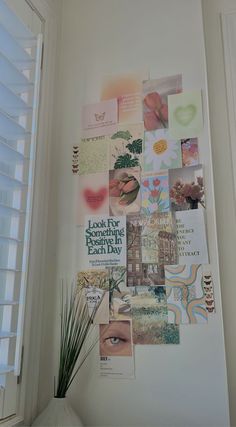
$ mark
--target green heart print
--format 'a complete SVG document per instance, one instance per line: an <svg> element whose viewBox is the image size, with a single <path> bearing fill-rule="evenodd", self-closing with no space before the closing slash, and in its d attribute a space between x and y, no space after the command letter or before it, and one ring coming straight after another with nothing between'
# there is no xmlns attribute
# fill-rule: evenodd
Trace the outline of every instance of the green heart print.
<svg viewBox="0 0 236 427"><path fill-rule="evenodd" d="M190 104L184 107L180 106L175 109L174 114L175 119L179 125L180 124L182 126L188 126L194 118L196 116L197 110L196 106L194 104Z"/></svg>

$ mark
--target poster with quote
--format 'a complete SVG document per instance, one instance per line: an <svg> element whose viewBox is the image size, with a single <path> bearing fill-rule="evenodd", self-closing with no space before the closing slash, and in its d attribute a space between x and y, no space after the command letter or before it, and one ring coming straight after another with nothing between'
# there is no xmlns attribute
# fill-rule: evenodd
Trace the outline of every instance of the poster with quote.
<svg viewBox="0 0 236 427"><path fill-rule="evenodd" d="M180 211L176 211L177 242L179 257L179 265L198 264L208 264L208 253L206 236L204 216L204 213L202 209L192 209L194 210Z"/></svg>
<svg viewBox="0 0 236 427"><path fill-rule="evenodd" d="M126 217L124 216L119 217L101 216L86 216L85 221L84 236L84 240L86 255L87 267L92 268L99 268L119 266L126 266Z"/></svg>

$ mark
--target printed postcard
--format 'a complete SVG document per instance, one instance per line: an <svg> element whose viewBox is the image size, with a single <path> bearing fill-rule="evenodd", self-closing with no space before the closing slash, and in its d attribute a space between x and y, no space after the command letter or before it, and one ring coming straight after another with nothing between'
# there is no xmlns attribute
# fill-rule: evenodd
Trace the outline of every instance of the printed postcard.
<svg viewBox="0 0 236 427"><path fill-rule="evenodd" d="M124 169L117 169L109 171L109 195L110 215L117 216L130 214L139 212L141 207L140 180L140 168L126 168Z"/></svg>
<svg viewBox="0 0 236 427"><path fill-rule="evenodd" d="M117 128L117 132L112 135L110 139L109 144L110 169L115 169L135 167L142 167L142 162L143 140L144 134L143 127L143 123L136 124L131 124L123 125L119 124Z"/></svg>
<svg viewBox="0 0 236 427"><path fill-rule="evenodd" d="M173 95L168 95L168 104L169 126L170 134L175 138L194 138L200 135L202 131L203 127L202 97L201 91L192 91L190 92L184 92L179 94Z"/></svg>
<svg viewBox="0 0 236 427"><path fill-rule="evenodd" d="M180 211L176 212L177 240L179 260L178 262L182 265L187 264L208 264L209 260L208 255L207 242L205 226L204 214L203 210L198 209L196 210Z"/></svg>
<svg viewBox="0 0 236 427"><path fill-rule="evenodd" d="M102 268L118 266L126 266L126 218L123 216L119 217L101 216L87 216L86 218L84 232L84 241L87 257L87 268Z"/></svg>
<svg viewBox="0 0 236 427"><path fill-rule="evenodd" d="M140 344L144 345L151 344L179 344L179 330L178 326L172 324L168 324L168 316L166 295L164 287L144 287L133 287L133 292L131 298L132 321L133 329L133 338L134 344Z"/></svg>
<svg viewBox="0 0 236 427"><path fill-rule="evenodd" d="M144 171L147 172L156 173L163 170L182 167L181 144L181 140L175 140L169 137L168 129L161 129L159 130L145 132L144 137L144 155L143 153Z"/></svg>
<svg viewBox="0 0 236 427"><path fill-rule="evenodd" d="M199 163L198 138L189 138L187 139L182 139L181 141L182 159L182 163L183 167L194 166L198 165Z"/></svg>
<svg viewBox="0 0 236 427"><path fill-rule="evenodd" d="M200 208L205 208L205 194L204 190L203 169L201 164L197 166L192 166L176 169L172 169L168 171L169 175L169 185L170 193L171 209L175 211L188 210L192 210Z"/></svg>
<svg viewBox="0 0 236 427"><path fill-rule="evenodd" d="M100 325L99 351L100 357L100 374L102 377L113 378L134 378L134 356L133 349L132 326L131 320L111 320L108 325Z"/></svg>
<svg viewBox="0 0 236 427"><path fill-rule="evenodd" d="M178 260L177 240L176 231L175 221L173 216L170 212L168 213L158 213L143 217L143 223L141 235L142 259L142 263L153 264L157 264L160 266L167 264L176 264Z"/></svg>
<svg viewBox="0 0 236 427"><path fill-rule="evenodd" d="M81 141L79 148L79 175L91 174L94 173L105 172L109 170L109 160L108 156L109 144L108 146L109 141L108 139L104 139L100 141L87 142Z"/></svg>
<svg viewBox="0 0 236 427"><path fill-rule="evenodd" d="M114 98L117 98L118 102L118 119L119 123L138 123L142 121L142 101L141 97L142 89L142 82L144 79L146 73L134 73L132 74L116 75L112 76L108 76L104 79L102 87L101 99L106 100Z"/></svg>
<svg viewBox="0 0 236 427"><path fill-rule="evenodd" d="M109 190L108 186L109 182L109 175L107 171L103 173L98 173L94 174L82 175L78 178L77 208L77 225L84 225L85 217L87 215L102 215L100 214L109 215Z"/></svg>
<svg viewBox="0 0 236 427"><path fill-rule="evenodd" d="M127 218L127 286L160 286L164 285L164 267L157 264L150 264L142 262L142 230L145 223L146 216L134 215L128 215Z"/></svg>
<svg viewBox="0 0 236 427"><path fill-rule="evenodd" d="M202 281L202 266L194 264L195 265L187 265L165 266L165 280L167 300L168 310L168 322L175 324L187 324L206 323L208 318L206 309L205 298Z"/></svg>
<svg viewBox="0 0 236 427"><path fill-rule="evenodd" d="M87 301L89 313L91 316L96 309L96 313L94 319L95 324L109 324L109 276L107 270L100 270L93 269L89 270L81 271L77 274L77 285L78 289L83 289Z"/></svg>
<svg viewBox="0 0 236 427"><path fill-rule="evenodd" d="M151 174L143 174L141 181L141 213L145 215L150 215L156 212L167 212L170 210L169 191L169 181L168 172L166 172Z"/></svg>
<svg viewBox="0 0 236 427"><path fill-rule="evenodd" d="M143 217L138 214L134 214L126 216L127 220L127 285L132 286L141 285L142 275L142 250L141 243L142 235Z"/></svg>
<svg viewBox="0 0 236 427"><path fill-rule="evenodd" d="M143 83L143 118L144 122L145 130L152 131L157 129L168 128L168 95L173 94L177 94L182 92L182 75L177 75L175 76L168 77L152 80L148 80Z"/></svg>
<svg viewBox="0 0 236 427"><path fill-rule="evenodd" d="M115 132L118 119L118 107L116 99L109 99L111 100L104 101L94 104L85 105L82 109L82 138L90 138L109 135Z"/></svg>
<svg viewBox="0 0 236 427"><path fill-rule="evenodd" d="M131 318L130 291L127 286L126 281L127 280L126 275L126 267L112 267L108 269L109 271L109 292L110 314L110 320L123 320Z"/></svg>

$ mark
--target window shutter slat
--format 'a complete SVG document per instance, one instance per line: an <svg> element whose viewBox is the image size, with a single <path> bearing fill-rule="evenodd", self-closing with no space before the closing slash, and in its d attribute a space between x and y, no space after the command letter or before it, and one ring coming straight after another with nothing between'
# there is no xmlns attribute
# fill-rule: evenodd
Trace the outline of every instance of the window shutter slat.
<svg viewBox="0 0 236 427"><path fill-rule="evenodd" d="M14 305L18 305L19 303L19 301L5 300L1 300L0 298L0 306L7 306L11 305L10 306Z"/></svg>
<svg viewBox="0 0 236 427"><path fill-rule="evenodd" d="M24 139L30 136L30 132L28 131L15 120L13 119L3 111L0 110L0 136L6 139L15 140L22 138Z"/></svg>
<svg viewBox="0 0 236 427"><path fill-rule="evenodd" d="M8 365L0 364L0 375L12 372L14 371L14 365Z"/></svg>
<svg viewBox="0 0 236 427"><path fill-rule="evenodd" d="M0 49L1 53L7 57L19 70L31 69L33 66L35 61L34 60L27 52L24 48L20 46L15 38L11 36L11 34L6 31L4 27L0 24Z"/></svg>
<svg viewBox="0 0 236 427"><path fill-rule="evenodd" d="M3 339L14 338L16 337L16 333L8 331L0 331L0 340Z"/></svg>
<svg viewBox="0 0 236 427"><path fill-rule="evenodd" d="M18 188L25 187L26 185L26 184L18 180L11 176L4 173L0 171L0 182L3 183L6 187L11 188L17 189Z"/></svg>
<svg viewBox="0 0 236 427"><path fill-rule="evenodd" d="M4 157L8 157L8 155L11 159L12 160L17 161L21 160L28 159L28 157L24 155L24 153L18 149L17 148L17 144L13 141L7 141L7 140L0 137L0 155L1 153Z"/></svg>
<svg viewBox="0 0 236 427"><path fill-rule="evenodd" d="M19 117L19 115L31 113L32 109L32 107L28 105L27 104L19 95L15 93L10 89L2 83L0 81L0 109L13 118Z"/></svg>
<svg viewBox="0 0 236 427"><path fill-rule="evenodd" d="M9 8L4 0L1 0L0 5L0 23L5 26L6 29L11 33L13 37L19 40L19 39L26 40L34 40L35 45L36 43L36 38L34 35L26 25L21 20L18 16L16 16L14 12Z"/></svg>
<svg viewBox="0 0 236 427"><path fill-rule="evenodd" d="M1 212L7 213L9 215L7 216L12 216L17 215L15 216L25 215L25 211L9 206L6 205L2 203L0 203L0 214L1 216Z"/></svg>
<svg viewBox="0 0 236 427"><path fill-rule="evenodd" d="M5 55L0 52L0 81L17 93L32 90L33 86L33 82L30 81Z"/></svg>

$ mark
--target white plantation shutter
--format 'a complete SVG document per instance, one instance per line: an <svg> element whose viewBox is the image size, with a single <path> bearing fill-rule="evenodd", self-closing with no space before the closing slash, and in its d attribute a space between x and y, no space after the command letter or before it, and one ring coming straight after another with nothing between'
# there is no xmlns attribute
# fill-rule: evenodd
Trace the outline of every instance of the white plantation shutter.
<svg viewBox="0 0 236 427"><path fill-rule="evenodd" d="M0 419L14 414L14 404L8 399L10 387L12 394L12 384L16 384L16 376L20 374L25 296L26 290L32 207L37 128L42 44L42 34L35 36L15 14L8 6L5 0L0 0Z"/></svg>

